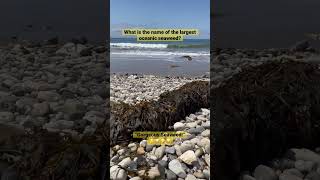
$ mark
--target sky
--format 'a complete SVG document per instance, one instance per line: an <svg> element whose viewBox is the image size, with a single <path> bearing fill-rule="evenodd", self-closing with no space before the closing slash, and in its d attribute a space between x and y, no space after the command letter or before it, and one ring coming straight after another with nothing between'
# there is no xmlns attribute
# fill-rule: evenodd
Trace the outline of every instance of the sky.
<svg viewBox="0 0 320 180"><path fill-rule="evenodd" d="M110 0L110 21L111 25L110 30L111 37L121 37L121 29L126 28L140 27L143 28L186 28L199 29L200 35L196 38L202 38L209 39L210 35L210 0Z"/></svg>
<svg viewBox="0 0 320 180"><path fill-rule="evenodd" d="M61 38L69 39L74 37L85 36L90 40L95 41L105 41L108 36L108 10L109 8L106 0L0 0L0 40L5 40L10 39L11 36L20 36L27 39L44 40L53 36L58 36ZM52 31L45 31L41 28L48 25L52 26ZM32 29L24 30L27 25L33 25Z"/></svg>
<svg viewBox="0 0 320 180"><path fill-rule="evenodd" d="M213 12L221 16L212 20L212 28L214 32L212 39L214 45L221 47L233 47L252 48L256 47L263 48L268 48L272 47L279 48L286 48L292 46L297 42L305 39L304 33L320 32L320 0L240 0L214 0Z"/></svg>

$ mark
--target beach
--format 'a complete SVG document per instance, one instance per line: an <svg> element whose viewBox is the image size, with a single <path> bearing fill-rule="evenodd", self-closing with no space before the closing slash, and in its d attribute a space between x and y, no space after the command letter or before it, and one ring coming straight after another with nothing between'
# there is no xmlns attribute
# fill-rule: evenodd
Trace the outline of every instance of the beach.
<svg viewBox="0 0 320 180"><path fill-rule="evenodd" d="M209 51L208 40L190 40L183 43L138 43L131 39L126 39L114 39L111 41L110 66L112 75L110 80L110 100L115 103L125 103L129 105L138 107L146 102L152 102L150 106L154 105L158 107L157 102L161 95L175 91L178 93L180 88L189 83L200 81L209 82ZM110 169L111 179L147 179L175 179L179 178L188 179L198 178L203 179L210 179L210 173L210 110L203 107L189 114L181 120L174 122L164 129L168 131L184 131L188 133L187 137L183 139L179 138L171 145L155 145L147 144L147 140L129 140L124 143L114 145L110 150ZM192 59L188 60L189 55ZM182 109L178 111L186 111Z"/></svg>
<svg viewBox="0 0 320 180"><path fill-rule="evenodd" d="M233 116L232 113L236 114L237 110L231 108L231 104L227 105L227 90L235 92L241 91L246 92L243 88L252 87L253 91L252 89L248 95L238 95L230 98L238 98L235 103L239 103L241 108L248 108L247 103L254 102L253 107L260 107L259 101L259 96L254 94L257 90L253 88L256 84L257 86L269 83L275 86L268 86L264 89L268 91L266 88L274 89L278 88L277 84L285 87L286 79L286 71L293 72L298 70L298 65L305 65L302 63L308 63L307 67L320 68L319 51L313 48L305 41L300 41L289 49L243 49L230 48L218 49L214 49L211 64L211 99L214 103L218 97L213 94L220 92L215 90L228 84L221 95L226 96L222 103L217 107L212 109L211 113L215 134L212 136L217 144L215 160L216 173L214 173L214 178L238 178L247 180L264 179L279 179L283 180L296 179L317 179L319 176L319 167L317 162L319 158L319 145L316 140L304 141L299 140L307 136L303 133L299 133L304 124L308 124L315 114L310 117L305 114L301 120L303 123L298 126L296 130L292 130L293 136L288 135L286 142L292 146L286 146L278 141L279 137L283 137L283 135L275 135L278 130L281 132L287 132L285 129L293 125L283 124L280 131L278 126L273 126L272 122L277 124L281 119L273 119L269 120L269 125L262 125L263 128L258 130L262 122L267 123L262 120L261 115L254 115L255 119L251 128L244 128L242 133L250 134L250 137L244 137L240 140L236 140L239 146L233 146L229 149L221 144L222 141L229 145L235 143L226 134L222 134L224 131L222 127L227 124L232 124L239 128L236 123L247 124L253 123L248 121L249 117L245 116L243 121L235 117L228 120L226 115L217 117L222 108L229 116ZM263 77L267 77L271 78L271 74L276 74L273 80L255 80L256 83L247 85L245 81L254 81L254 75L250 76L245 73L250 66L256 68L251 68L250 72L260 73L265 73ZM287 62L297 64L297 68L293 68L288 65L287 69L277 70L277 65L270 71L263 72L263 64L275 63L279 66ZM296 95L286 96L295 91L291 90L290 92L281 92L282 96L286 102L292 101ZM301 84L298 77L294 78L297 74L291 73L291 80L297 80L296 87ZM269 108L262 108L260 113L271 114ZM267 131L266 134L260 133L269 126L274 128ZM232 84L239 83L236 89L232 90ZM242 73L237 79L229 82L236 75ZM234 138L239 135L236 130L230 130L234 132ZM240 164L235 169L229 164ZM309 125L311 129L319 127L316 125ZM310 89L306 88L298 93L299 94ZM265 106L272 106L273 102L269 102ZM249 162L253 162L254 166L248 166ZM227 151L229 152L227 156L222 155ZM300 103L304 103L305 99L301 99ZM216 126L216 123L221 124L221 127ZM257 97L257 101L250 99ZM283 115L282 119L289 118ZM312 75L308 75L304 77L312 77ZM308 84L306 80L301 82ZM316 133L311 137L317 137ZM259 66L261 69L255 71ZM238 156L233 154L241 153ZM267 147L267 152L263 150ZM233 160L228 158L233 156ZM242 171L236 170L238 167ZM302 73L298 73L303 77ZM273 118L277 118L276 114ZM250 110L255 111L254 108Z"/></svg>
<svg viewBox="0 0 320 180"><path fill-rule="evenodd" d="M62 44L52 40L41 42L18 42L2 46L0 50L0 123L2 131L5 135L1 140L1 148L8 149L0 152L1 175L4 179L22 176L33 179L46 179L53 176L67 176L84 177L96 177L98 173L92 174L82 174L80 169L73 171L62 169L48 173L46 163L49 159L53 160L59 155L69 153L69 157L65 157L56 160L53 166L64 166L60 163L66 163L70 167L75 167L77 163L70 163L78 158L76 154L81 155L77 151L86 146L91 148L88 152L95 153L95 158L100 157L97 152L102 141L96 145L88 143L85 139L94 135L98 127L103 127L107 117L107 106L106 99L109 95L107 88L106 48L105 44L94 44L66 42ZM71 148L81 141L82 147L66 150L63 144L69 144ZM82 159L82 164L86 164L94 168L98 168L97 164ZM71 161L64 161L70 157L75 159ZM30 169L30 166L34 166L38 163L37 168ZM38 155L33 154L36 150Z"/></svg>
<svg viewBox="0 0 320 180"><path fill-rule="evenodd" d="M185 139L177 139L173 145L148 145L146 140L128 142L113 146L110 150L110 167L111 179L125 179L128 177L131 179L151 179L160 178L164 179L187 178L185 179L196 178L209 179L210 175L210 138L210 109L203 108L198 111L188 115L185 119L171 125L167 130L180 131L185 131L189 133ZM111 75L111 83L110 100L119 103L126 103L132 105L147 101L157 101L162 93L178 90L182 86L188 83L196 81L209 81L209 77L170 77L150 75L131 75ZM191 165L195 163L199 163L196 165Z"/></svg>

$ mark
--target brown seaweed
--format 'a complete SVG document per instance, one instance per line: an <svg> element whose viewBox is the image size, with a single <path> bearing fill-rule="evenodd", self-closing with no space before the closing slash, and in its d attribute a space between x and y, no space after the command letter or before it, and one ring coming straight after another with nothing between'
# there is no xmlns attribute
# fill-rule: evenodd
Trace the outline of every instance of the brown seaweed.
<svg viewBox="0 0 320 180"><path fill-rule="evenodd" d="M159 101L153 101L147 102L145 101L135 105L130 105L123 103L115 103L111 104L110 135L111 144L113 145L117 143L124 142L131 140L131 133L134 131L155 131L168 130L168 127L173 125L173 123L179 121L189 114L195 112L201 108L209 107L209 103L208 99L209 95L209 82L203 81L197 81L188 83L176 90L161 94Z"/></svg>
<svg viewBox="0 0 320 180"><path fill-rule="evenodd" d="M270 160L279 156L287 149L291 147L300 147L311 148L319 145L320 129L320 71L318 65L294 61L282 60L284 61L272 61L259 66L247 68L227 81L220 87L211 91L214 111L212 114L214 130L212 137L214 140L214 169L213 178L221 180L228 179L237 179L242 171L250 170L260 164L266 163Z"/></svg>

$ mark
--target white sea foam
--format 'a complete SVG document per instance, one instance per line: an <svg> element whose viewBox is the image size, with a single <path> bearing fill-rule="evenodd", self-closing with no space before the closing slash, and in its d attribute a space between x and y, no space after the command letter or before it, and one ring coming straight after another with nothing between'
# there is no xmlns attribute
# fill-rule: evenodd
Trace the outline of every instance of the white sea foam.
<svg viewBox="0 0 320 180"><path fill-rule="evenodd" d="M209 56L210 54L210 53L205 51L195 52L184 52L178 51L180 52L161 51L117 51L115 52L111 51L111 54L114 55L123 55L140 56L192 56L190 57L199 56Z"/></svg>
<svg viewBox="0 0 320 180"><path fill-rule="evenodd" d="M110 43L111 48L112 47L123 48L147 48L160 49L164 49L168 47L168 44L152 44L136 43Z"/></svg>

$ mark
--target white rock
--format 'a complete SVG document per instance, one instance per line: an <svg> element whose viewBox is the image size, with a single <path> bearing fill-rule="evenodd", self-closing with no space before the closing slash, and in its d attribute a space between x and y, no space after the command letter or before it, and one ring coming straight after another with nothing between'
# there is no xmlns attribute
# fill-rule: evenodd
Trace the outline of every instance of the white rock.
<svg viewBox="0 0 320 180"><path fill-rule="evenodd" d="M187 122L186 127L190 128L194 128L198 125L197 124L196 122L190 122L192 123L188 123Z"/></svg>
<svg viewBox="0 0 320 180"><path fill-rule="evenodd" d="M125 180L127 179L127 175L126 171L122 169L119 166L115 165L117 166L112 166L110 169L110 179L113 180Z"/></svg>
<svg viewBox="0 0 320 180"><path fill-rule="evenodd" d="M185 126L184 124L180 122L176 122L173 127L174 127L174 130L183 130Z"/></svg>
<svg viewBox="0 0 320 180"><path fill-rule="evenodd" d="M201 136L205 137L209 137L210 135L210 130L206 129L208 130L203 131L201 134Z"/></svg>
<svg viewBox="0 0 320 180"><path fill-rule="evenodd" d="M135 152L137 149L137 145L134 143L130 143L128 146L129 149L130 147L131 152Z"/></svg>
<svg viewBox="0 0 320 180"><path fill-rule="evenodd" d="M197 180L197 179L194 175L188 174L186 178L184 179L187 180Z"/></svg>
<svg viewBox="0 0 320 180"><path fill-rule="evenodd" d="M130 157L128 157L124 159L119 163L118 164L118 165L124 168L128 167L128 165L132 162Z"/></svg>
<svg viewBox="0 0 320 180"><path fill-rule="evenodd" d="M205 161L210 168L210 155L209 154L205 154L204 158L205 160Z"/></svg>
<svg viewBox="0 0 320 180"><path fill-rule="evenodd" d="M202 138L200 141L200 143L199 141L197 145L201 147L205 147L207 145L211 146L210 145L210 139L206 138Z"/></svg>
<svg viewBox="0 0 320 180"><path fill-rule="evenodd" d="M135 177L128 179L130 180L143 180L143 179L137 176Z"/></svg>
<svg viewBox="0 0 320 180"><path fill-rule="evenodd" d="M197 161L197 158L195 154L192 150L189 150L185 152L180 156L179 155L179 160L180 158L183 162L187 164L192 165L193 162Z"/></svg>
<svg viewBox="0 0 320 180"><path fill-rule="evenodd" d="M147 145L147 140L143 140L140 142L140 146L145 148Z"/></svg>

